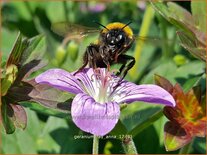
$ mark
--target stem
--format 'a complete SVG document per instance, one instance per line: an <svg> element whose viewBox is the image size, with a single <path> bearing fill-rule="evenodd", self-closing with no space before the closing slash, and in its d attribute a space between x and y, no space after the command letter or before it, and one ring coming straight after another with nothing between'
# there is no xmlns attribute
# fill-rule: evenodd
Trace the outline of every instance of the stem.
<svg viewBox="0 0 207 155"><path fill-rule="evenodd" d="M192 147L194 140L193 138L191 141L191 142L180 149L179 154L189 154L192 148Z"/></svg>
<svg viewBox="0 0 207 155"><path fill-rule="evenodd" d="M66 22L69 22L69 16L68 18L69 11L67 7L67 5L66 1L63 1L63 4L65 16Z"/></svg>
<svg viewBox="0 0 207 155"><path fill-rule="evenodd" d="M154 9L149 5L148 5L144 14L143 21L141 25L140 32L139 31L139 36L146 37L148 33L151 23L154 17ZM140 58L141 52L144 45L144 41L142 40L137 39L135 48L134 57L136 61L136 62L133 68L129 71L129 76L130 74L131 78L134 78L134 80L139 76L135 76L133 75L137 75L138 65Z"/></svg>
<svg viewBox="0 0 207 155"><path fill-rule="evenodd" d="M169 47L168 49L168 43L167 42L168 38L167 31L166 22L162 16L158 15L157 17L160 23L159 26L160 24L160 28L163 42L162 47L163 58L166 59L170 57L170 52L168 51Z"/></svg>
<svg viewBox="0 0 207 155"><path fill-rule="evenodd" d="M99 138L98 137L94 135L93 142L93 154L98 154L99 142Z"/></svg>
<svg viewBox="0 0 207 155"><path fill-rule="evenodd" d="M126 154L138 154L137 151L137 149L136 148L133 140L132 137L127 137L123 139L122 142L123 147Z"/></svg>

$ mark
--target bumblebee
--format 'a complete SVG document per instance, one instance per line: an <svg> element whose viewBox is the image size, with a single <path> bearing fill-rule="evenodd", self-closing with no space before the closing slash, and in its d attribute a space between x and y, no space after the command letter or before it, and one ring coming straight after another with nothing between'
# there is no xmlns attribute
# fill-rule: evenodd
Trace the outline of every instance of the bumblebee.
<svg viewBox="0 0 207 155"><path fill-rule="evenodd" d="M98 43L91 43L86 49L85 53L83 57L83 64L80 68L76 73L80 71L88 65L93 68L95 69L100 67L101 68L106 68L110 71L110 66L117 63L122 64L117 75L121 75L122 79L125 77L129 69L130 69L134 66L135 62L135 61L134 57L126 55L125 52L130 48L134 41L133 33L130 27L128 26L131 22L127 24L126 24L115 22L116 23L111 23L106 26L102 25L101 26L105 28L100 31L100 33L99 38L97 42Z"/></svg>
<svg viewBox="0 0 207 155"><path fill-rule="evenodd" d="M118 72L117 71L117 75L121 76L122 80L126 75L128 71L129 70L134 66L135 62L135 58L131 56L125 54L127 51L132 45L135 39L133 33L132 29L128 26L131 22L125 24L117 22L114 22L109 24L105 26L99 23L96 23L103 27L103 29L99 31L99 37L96 43L91 43L86 49L85 53L83 57L83 64L75 74L79 72L88 65L92 68L95 69L100 67L101 68L106 68L110 71L110 66L114 64L121 64L121 66ZM73 34L68 34L68 35L70 39L72 35L74 39L79 37L86 35L91 32L97 32L93 30L95 29L90 29L82 26L72 25L64 25L65 29L67 29L71 31L73 30ZM59 31L59 35L63 33ZM55 31L57 32L57 30L55 27Z"/></svg>

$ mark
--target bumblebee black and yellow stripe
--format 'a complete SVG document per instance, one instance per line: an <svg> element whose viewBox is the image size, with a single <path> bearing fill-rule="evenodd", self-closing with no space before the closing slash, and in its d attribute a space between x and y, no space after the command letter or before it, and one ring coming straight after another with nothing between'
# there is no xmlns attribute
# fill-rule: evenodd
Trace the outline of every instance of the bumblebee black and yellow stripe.
<svg viewBox="0 0 207 155"><path fill-rule="evenodd" d="M128 26L125 26L127 25L119 22L113 22L115 23L111 23L106 26L107 29L103 29L102 32L102 33L106 33L109 31L107 30L118 29L122 29L124 27L123 31L124 31L129 38L132 38L133 37L133 33L132 29Z"/></svg>

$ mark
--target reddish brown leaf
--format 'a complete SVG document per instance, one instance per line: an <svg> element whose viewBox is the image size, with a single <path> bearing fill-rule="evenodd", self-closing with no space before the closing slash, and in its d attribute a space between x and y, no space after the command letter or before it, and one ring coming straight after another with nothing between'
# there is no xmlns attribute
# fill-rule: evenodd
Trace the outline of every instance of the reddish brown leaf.
<svg viewBox="0 0 207 155"><path fill-rule="evenodd" d="M174 92L173 91L173 85L166 79L160 76L155 74L154 77L155 83L159 86L163 88L170 93Z"/></svg>
<svg viewBox="0 0 207 155"><path fill-rule="evenodd" d="M185 129L184 129L178 124L170 122L168 122L165 124L164 131L165 131L164 135L165 139L164 140L165 146L167 151L173 151L178 149L189 143L192 139L191 135L186 132Z"/></svg>
<svg viewBox="0 0 207 155"><path fill-rule="evenodd" d="M10 104L11 107L13 111L13 115L11 116L11 120L13 121L15 126L22 129L25 129L27 124L27 117L26 113L24 109L21 105L15 104Z"/></svg>

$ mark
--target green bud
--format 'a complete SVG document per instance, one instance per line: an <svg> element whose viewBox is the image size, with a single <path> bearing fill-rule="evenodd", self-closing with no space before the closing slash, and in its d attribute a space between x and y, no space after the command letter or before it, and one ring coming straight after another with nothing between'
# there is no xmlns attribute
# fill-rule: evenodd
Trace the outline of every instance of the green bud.
<svg viewBox="0 0 207 155"><path fill-rule="evenodd" d="M18 70L17 66L13 64L9 65L6 69L5 77L1 80L1 86L2 86L1 90L2 96L5 96L6 95L8 90L11 86L15 80L17 76Z"/></svg>
<svg viewBox="0 0 207 155"><path fill-rule="evenodd" d="M55 56L56 61L57 59L58 65L59 65L63 64L67 56L66 54L67 54L65 49L61 46L59 46L56 51Z"/></svg>
<svg viewBox="0 0 207 155"><path fill-rule="evenodd" d="M179 55L174 56L174 58L173 59L176 64L176 65L181 66L179 65L183 65L187 63L187 58L183 55L177 54Z"/></svg>
<svg viewBox="0 0 207 155"><path fill-rule="evenodd" d="M127 104L122 104L121 103L120 108L121 111L127 107Z"/></svg>
<svg viewBox="0 0 207 155"><path fill-rule="evenodd" d="M71 60L75 61L77 59L78 53L78 44L74 41L70 41L72 42L68 43L67 50L67 52L69 56L71 59Z"/></svg>

